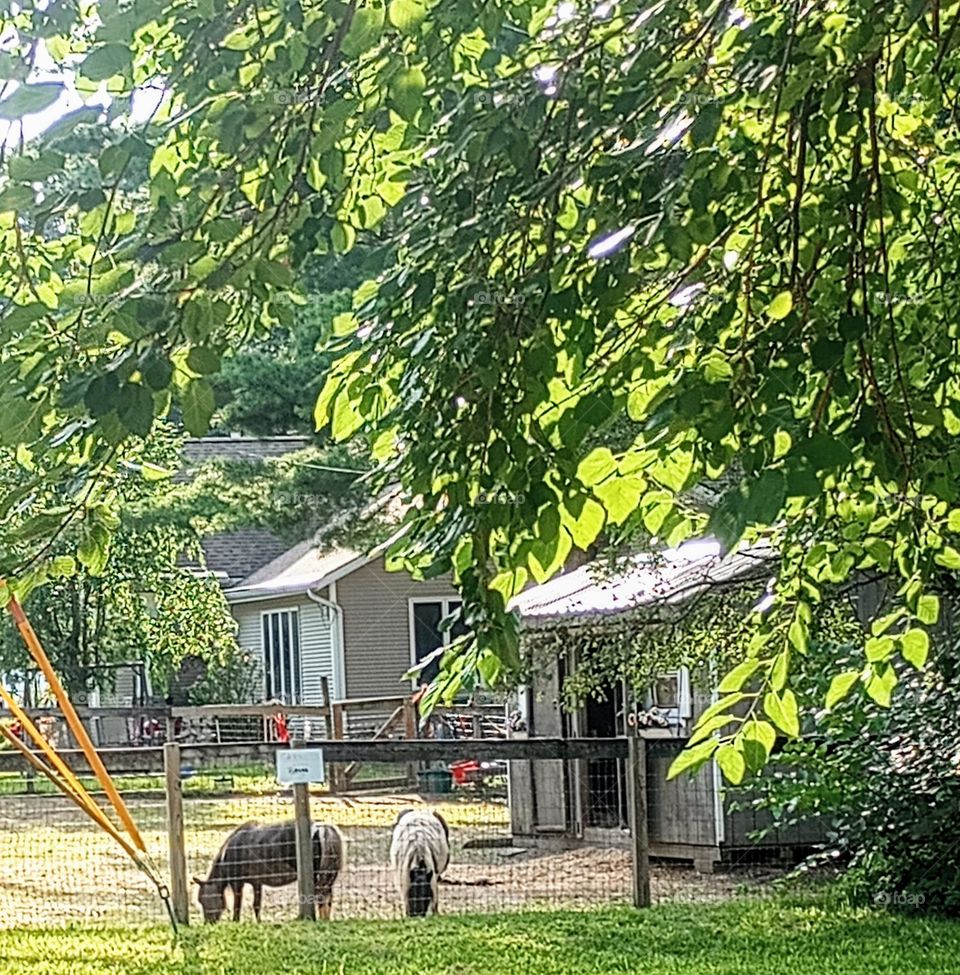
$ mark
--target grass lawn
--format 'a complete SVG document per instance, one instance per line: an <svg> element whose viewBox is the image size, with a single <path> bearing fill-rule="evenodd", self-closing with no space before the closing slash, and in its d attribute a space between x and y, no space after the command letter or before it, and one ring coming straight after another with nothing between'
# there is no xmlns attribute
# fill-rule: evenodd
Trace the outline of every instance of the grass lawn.
<svg viewBox="0 0 960 975"><path fill-rule="evenodd" d="M942 975L960 972L960 923L911 919L847 908L829 901L772 899L707 906L671 905L640 913L621 908L581 913L535 913L494 916L443 917L413 922L344 921L313 925L290 922L275 925L231 924L188 929L175 947L165 929L89 928L0 930L0 971L28 975L341 975L622 975L841 975Z"/></svg>

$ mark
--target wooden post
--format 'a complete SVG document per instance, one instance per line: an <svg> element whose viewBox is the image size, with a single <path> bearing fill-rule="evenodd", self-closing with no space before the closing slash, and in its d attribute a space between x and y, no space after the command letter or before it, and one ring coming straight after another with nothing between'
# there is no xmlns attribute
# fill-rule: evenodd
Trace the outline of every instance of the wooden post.
<svg viewBox="0 0 960 975"><path fill-rule="evenodd" d="M332 740L343 740L345 736L345 725L344 704L335 702L332 706ZM331 794L343 791L344 785L341 767L339 763L332 763L329 772L329 786Z"/></svg>
<svg viewBox="0 0 960 975"><path fill-rule="evenodd" d="M327 709L324 717L325 737L330 740L333 736L333 731L331 705L331 697L328 677L322 674L321 679L322 705Z"/></svg>
<svg viewBox="0 0 960 975"><path fill-rule="evenodd" d="M296 831L297 882L299 905L298 917L302 920L315 920L315 896L312 839L309 800L309 786L303 782L293 786Z"/></svg>
<svg viewBox="0 0 960 975"><path fill-rule="evenodd" d="M418 736L417 706L410 697L406 697L403 702L404 736L407 740L415 740ZM418 767L416 763L407 763L407 778L409 787L414 788L418 785Z"/></svg>
<svg viewBox="0 0 960 975"><path fill-rule="evenodd" d="M647 808L646 741L637 734L631 734L628 739L628 767L627 784L633 867L633 903L636 908L649 907L651 902L649 867L649 846Z"/></svg>
<svg viewBox="0 0 960 975"><path fill-rule="evenodd" d="M181 773L180 745L169 741L163 748L165 777L171 905L177 923L185 925L189 919L189 904L185 850Z"/></svg>

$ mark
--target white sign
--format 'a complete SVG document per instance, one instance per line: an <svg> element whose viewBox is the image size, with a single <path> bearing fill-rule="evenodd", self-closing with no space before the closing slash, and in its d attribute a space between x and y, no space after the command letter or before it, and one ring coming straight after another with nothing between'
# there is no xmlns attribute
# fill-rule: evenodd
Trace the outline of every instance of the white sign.
<svg viewBox="0 0 960 975"><path fill-rule="evenodd" d="M325 772L323 750L319 748L294 748L292 749L277 749L276 754L276 777L279 783L283 785L317 783L325 781Z"/></svg>

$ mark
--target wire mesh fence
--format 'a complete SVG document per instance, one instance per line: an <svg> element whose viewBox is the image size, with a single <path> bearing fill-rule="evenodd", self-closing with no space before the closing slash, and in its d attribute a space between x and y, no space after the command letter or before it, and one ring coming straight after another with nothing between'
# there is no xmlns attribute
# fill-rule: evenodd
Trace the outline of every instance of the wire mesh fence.
<svg viewBox="0 0 960 975"><path fill-rule="evenodd" d="M394 828L401 813L412 808L439 814L448 828L449 861L438 887L438 909L445 913L548 907L577 907L627 900L630 895L630 850L594 848L564 849L565 843L553 843L548 850L513 834L508 796L508 763L482 763L468 760L452 764L424 763L417 770L418 790L343 795L313 794L309 805L313 824L334 826L343 838L344 860L334 890L333 916L377 918L400 917L406 912L398 887L403 880L389 857ZM262 795L234 792L185 801L184 812L188 873L202 879L210 875L221 845L246 822L280 823L292 818L292 802L287 794ZM293 883L264 890L263 918L275 920L297 916L297 890ZM409 763L376 763L375 772L384 779L401 779L407 774ZM252 855L247 867L252 877L265 868ZM252 910L248 892L245 917Z"/></svg>
<svg viewBox="0 0 960 975"><path fill-rule="evenodd" d="M111 838L58 792L51 792L44 783L31 783L25 777L6 775L0 795L0 926L11 927L28 924L129 921L135 923L164 921L167 914L153 884ZM150 851L163 875L168 873L166 846L167 829L164 796L156 776L152 781L139 778L118 783Z"/></svg>
<svg viewBox="0 0 960 975"><path fill-rule="evenodd" d="M449 865L426 857L425 864L439 879L435 895L439 913L586 908L632 900L635 856L628 761L619 753L574 759L542 758L543 748L526 759L483 761L471 758L362 762L349 792L333 794L325 784L310 788L310 822L331 827L342 837L343 853L332 886L332 918L396 918L405 914L404 873L390 857L397 817L408 808L439 814L446 825ZM153 885L112 841L61 796L20 772L0 773L0 926L91 921L134 924L164 921L166 913ZM758 846L747 837L763 826L754 813L735 812L708 768L697 777L667 782L665 772L680 742L646 743L645 802L652 902L713 900L762 889L809 838L771 835ZM272 762L240 757L241 746L224 746L237 753L196 769L187 748L180 770L183 795L183 845L190 884L190 918L195 924L202 919L198 881L208 878L223 846L248 822L277 825L293 822L294 806L291 790L278 784ZM241 847L232 877L243 889L242 919L253 919L255 884L262 884L262 920L293 920L300 907L291 834L257 849ZM119 787L163 876L168 876L168 829L164 775L160 772L117 776ZM224 918L233 916L233 885L223 885ZM379 781L402 782L401 787L375 788Z"/></svg>

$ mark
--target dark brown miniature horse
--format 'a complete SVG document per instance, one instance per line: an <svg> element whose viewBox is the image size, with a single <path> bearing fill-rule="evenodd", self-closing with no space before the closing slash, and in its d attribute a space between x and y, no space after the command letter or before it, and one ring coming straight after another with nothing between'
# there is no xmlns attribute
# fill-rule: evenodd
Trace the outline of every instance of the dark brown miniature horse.
<svg viewBox="0 0 960 975"><path fill-rule="evenodd" d="M225 892L229 886L233 896L233 920L239 921L244 884L250 884L253 889L253 908L256 919L260 921L263 886L278 887L294 883L297 878L295 823L268 825L248 823L237 828L226 840L214 860L206 880L194 878L199 887L198 897L206 923L213 923L220 919L225 908ZM343 864L343 843L341 835L333 825L313 824L312 831L315 900L320 918L329 919L332 905L332 889Z"/></svg>

